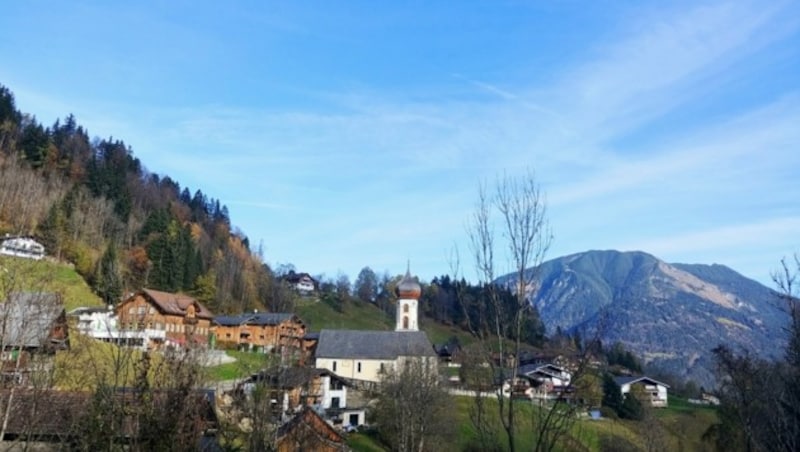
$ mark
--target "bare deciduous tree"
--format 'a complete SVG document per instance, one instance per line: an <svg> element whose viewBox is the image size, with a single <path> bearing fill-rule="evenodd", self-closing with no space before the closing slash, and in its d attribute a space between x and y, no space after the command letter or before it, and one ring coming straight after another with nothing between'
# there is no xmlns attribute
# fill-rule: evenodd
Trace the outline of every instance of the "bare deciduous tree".
<svg viewBox="0 0 800 452"><path fill-rule="evenodd" d="M477 205L468 227L471 250L474 257L479 280L486 286L491 317L484 318L486 325L471 325L472 333L480 338L485 347L484 354L493 370L493 376L515 379L518 372L521 341L526 316L532 309L531 301L538 291L537 267L542 263L552 241L552 236L547 219L545 197L532 172L518 178L504 175L498 179L493 195L488 193L485 186L481 186ZM496 242L494 211L499 212L501 233L499 237L505 246L507 262L513 275L515 303L510 307L502 301L495 283L497 277ZM506 435L509 450L516 450L516 414L514 398L504 396L501 385L497 392L497 398L501 422ZM497 352L499 362L491 358L493 352Z"/></svg>
<svg viewBox="0 0 800 452"><path fill-rule="evenodd" d="M439 384L439 375L435 363L422 359L408 359L396 369L387 372L381 383L377 403L374 410L375 420L385 441L391 446L392 450L407 452L415 452L446 450L452 439L452 428L453 422L450 397Z"/></svg>

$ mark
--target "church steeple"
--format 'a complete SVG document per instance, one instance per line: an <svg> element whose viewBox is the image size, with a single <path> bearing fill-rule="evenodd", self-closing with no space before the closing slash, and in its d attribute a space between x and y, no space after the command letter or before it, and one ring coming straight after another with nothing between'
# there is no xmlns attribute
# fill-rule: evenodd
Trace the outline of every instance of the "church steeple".
<svg viewBox="0 0 800 452"><path fill-rule="evenodd" d="M396 288L396 293L398 297L397 303L396 322L396 331L418 331L418 300L421 294L421 287L415 278L410 275L410 264L405 275L398 284Z"/></svg>

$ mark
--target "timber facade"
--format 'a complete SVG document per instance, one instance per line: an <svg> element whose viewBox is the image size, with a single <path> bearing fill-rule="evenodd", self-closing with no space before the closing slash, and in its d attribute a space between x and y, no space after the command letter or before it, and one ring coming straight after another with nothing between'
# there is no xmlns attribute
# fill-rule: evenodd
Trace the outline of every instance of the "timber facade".
<svg viewBox="0 0 800 452"><path fill-rule="evenodd" d="M195 299L187 295L164 292L148 289L143 289L133 294L118 305L117 310L119 329L124 330L160 330L165 332L166 340L179 345L191 344L206 344L211 331L211 322L214 316L209 310Z"/></svg>
<svg viewBox="0 0 800 452"><path fill-rule="evenodd" d="M218 343L234 345L241 349L254 349L262 351L278 351L287 348L302 350L304 345L303 339L306 334L307 327L299 317L290 313L254 313L232 316L217 316L212 323L212 330Z"/></svg>

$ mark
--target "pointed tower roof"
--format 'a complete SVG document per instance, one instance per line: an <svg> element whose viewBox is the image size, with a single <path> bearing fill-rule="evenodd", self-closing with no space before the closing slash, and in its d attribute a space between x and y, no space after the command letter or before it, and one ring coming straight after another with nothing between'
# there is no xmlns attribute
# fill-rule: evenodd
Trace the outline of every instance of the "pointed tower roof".
<svg viewBox="0 0 800 452"><path fill-rule="evenodd" d="M396 287L396 295L401 299L411 299L418 300L421 294L421 287L416 278L411 276L410 271L410 264L405 275L401 280Z"/></svg>

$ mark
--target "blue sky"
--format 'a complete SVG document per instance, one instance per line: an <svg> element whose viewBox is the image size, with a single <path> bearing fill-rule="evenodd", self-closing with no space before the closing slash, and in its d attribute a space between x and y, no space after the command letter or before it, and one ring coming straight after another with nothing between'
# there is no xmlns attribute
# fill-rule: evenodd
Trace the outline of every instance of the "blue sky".
<svg viewBox="0 0 800 452"><path fill-rule="evenodd" d="M393 274L404 272L407 260L423 280L449 272L448 250L459 245L464 275L474 277L465 243L465 223L474 206L479 182L534 170L548 199L549 218L555 237L549 258L590 249L644 250L670 262L722 263L765 283L781 258L800 250L800 5L796 2L485 1L445 2L307 2L97 1L47 2L34 0L4 4L0 22L0 82L15 92L18 107L48 125L72 112L93 136L122 138L151 172L169 175L183 185L224 201L234 222L256 246L260 241L269 264L292 263L301 271L332 276L341 271L353 278L364 265Z"/></svg>

